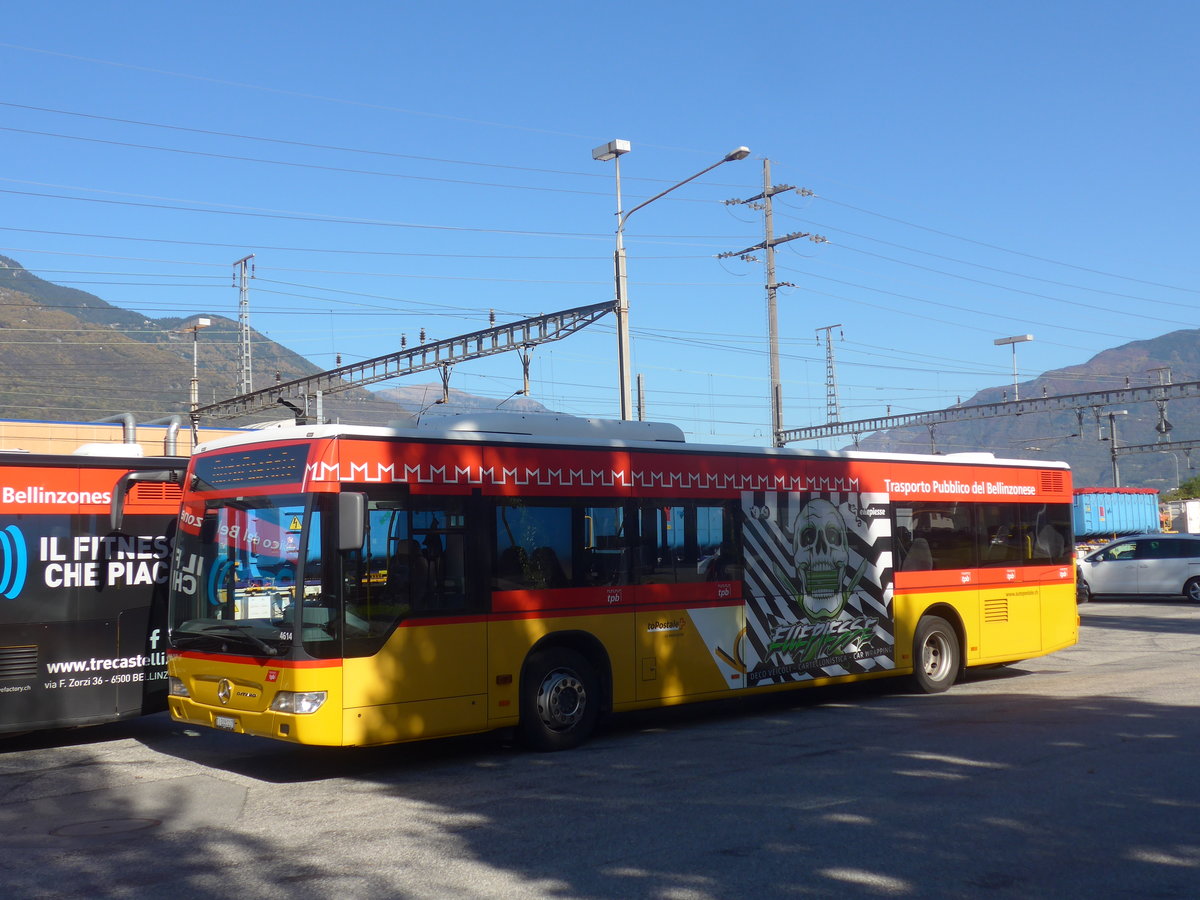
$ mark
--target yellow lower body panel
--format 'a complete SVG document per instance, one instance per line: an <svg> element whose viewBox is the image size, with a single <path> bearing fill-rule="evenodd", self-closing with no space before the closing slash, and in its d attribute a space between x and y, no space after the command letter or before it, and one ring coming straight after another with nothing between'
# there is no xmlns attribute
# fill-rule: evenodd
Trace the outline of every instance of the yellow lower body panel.
<svg viewBox="0 0 1200 900"><path fill-rule="evenodd" d="M406 742L443 736L483 732L492 726L486 720L486 695L481 695L386 704L348 709L343 714L343 744L347 746L362 746Z"/></svg>
<svg viewBox="0 0 1200 900"><path fill-rule="evenodd" d="M188 698L172 696L167 701L173 720L232 733L246 734L315 746L342 746L340 722L337 721L338 710L330 705L314 714L302 715L279 713L269 710L261 711L232 710L202 705Z"/></svg>
<svg viewBox="0 0 1200 900"><path fill-rule="evenodd" d="M340 746L344 744L342 729L342 666L338 664L292 668L269 662L240 662L222 658L209 659L190 657L185 659L171 658L168 662L168 673L184 682L188 697L173 695L168 698L169 711L175 720L206 727L311 745ZM314 713L302 714L276 712L271 707L280 691L325 692L326 700Z"/></svg>

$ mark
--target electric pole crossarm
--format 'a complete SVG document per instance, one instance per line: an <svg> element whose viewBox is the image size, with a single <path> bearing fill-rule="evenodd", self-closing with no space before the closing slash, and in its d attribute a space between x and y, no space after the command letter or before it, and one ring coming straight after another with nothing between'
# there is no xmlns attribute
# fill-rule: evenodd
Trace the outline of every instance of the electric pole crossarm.
<svg viewBox="0 0 1200 900"><path fill-rule="evenodd" d="M766 189L761 193L752 197L725 201L726 205L747 205L755 203L760 200L768 199L778 194L793 190L798 190L792 185L775 185Z"/></svg>
<svg viewBox="0 0 1200 900"><path fill-rule="evenodd" d="M319 392L326 395L399 377L562 339L593 323L614 310L612 300L530 318L426 344L290 381L196 409L194 416L232 418L277 409L280 398L300 398Z"/></svg>
<svg viewBox="0 0 1200 900"><path fill-rule="evenodd" d="M784 443L845 435L857 435L894 428L922 425L931 425L1011 415L1052 412L1091 407L1116 406L1140 402L1200 397L1200 382L1182 382L1170 384L1124 388L1114 390L1051 396L1029 400L1010 401L858 420L782 431L779 436Z"/></svg>
<svg viewBox="0 0 1200 900"><path fill-rule="evenodd" d="M827 241L823 237L806 232L795 232L784 236L757 244L739 251L722 253L717 255L718 259L744 256L755 251L777 246L797 239L808 238L819 243Z"/></svg>

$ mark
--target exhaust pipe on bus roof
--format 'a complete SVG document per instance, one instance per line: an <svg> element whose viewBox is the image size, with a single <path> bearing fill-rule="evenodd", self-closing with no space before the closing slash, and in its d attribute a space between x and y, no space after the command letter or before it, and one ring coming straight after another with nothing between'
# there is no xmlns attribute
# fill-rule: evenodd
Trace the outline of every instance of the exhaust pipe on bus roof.
<svg viewBox="0 0 1200 900"><path fill-rule="evenodd" d="M172 415L147 422L146 425L158 425L163 424L167 425L167 430L164 436L164 456L178 456L177 443L178 433L183 422L183 417L179 415Z"/></svg>
<svg viewBox="0 0 1200 900"><path fill-rule="evenodd" d="M136 443L136 423L134 417L131 413L124 413L104 418L93 420L93 423L106 423L119 422L123 423L123 431L124 433L123 442L129 444Z"/></svg>

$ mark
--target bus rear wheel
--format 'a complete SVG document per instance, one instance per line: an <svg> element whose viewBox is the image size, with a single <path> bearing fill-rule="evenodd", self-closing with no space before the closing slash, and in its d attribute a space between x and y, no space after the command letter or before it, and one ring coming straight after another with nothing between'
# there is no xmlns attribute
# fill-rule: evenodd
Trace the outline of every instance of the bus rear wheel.
<svg viewBox="0 0 1200 900"><path fill-rule="evenodd" d="M520 716L518 730L522 743L530 749L538 751L557 751L575 747L587 739L595 728L599 713L600 695L599 682L593 667L583 655L572 649L560 647L537 652L528 658L522 680Z"/></svg>
<svg viewBox="0 0 1200 900"><path fill-rule="evenodd" d="M957 634L949 622L939 616L925 616L919 622L914 636L913 651L914 668L913 681L917 689L923 693L938 693L947 690L956 680L961 661L961 651Z"/></svg>

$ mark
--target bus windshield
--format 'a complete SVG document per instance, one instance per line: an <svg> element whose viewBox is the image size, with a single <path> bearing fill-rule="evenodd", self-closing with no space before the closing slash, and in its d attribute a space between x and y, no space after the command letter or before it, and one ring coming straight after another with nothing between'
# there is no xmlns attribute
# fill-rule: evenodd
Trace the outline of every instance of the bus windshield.
<svg viewBox="0 0 1200 900"><path fill-rule="evenodd" d="M296 629L295 610L298 602L320 602L319 513L311 509L312 496L287 495L206 501L201 519L195 506L184 511L184 521L199 522L199 527L180 527L176 543L169 601L172 645L180 649L220 650L269 656L285 655L293 643ZM314 537L312 554L306 552L310 532Z"/></svg>

